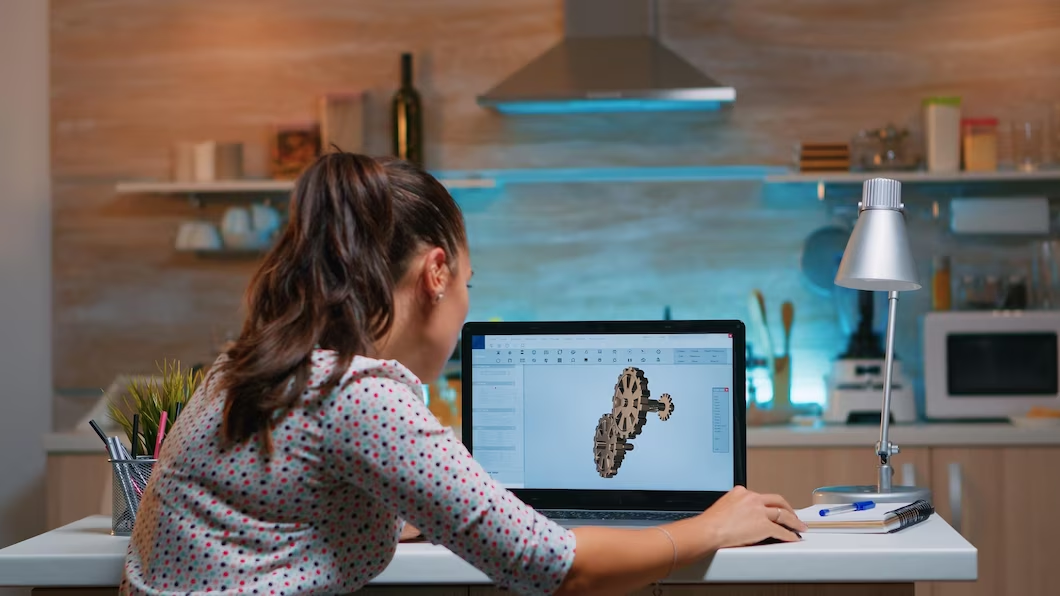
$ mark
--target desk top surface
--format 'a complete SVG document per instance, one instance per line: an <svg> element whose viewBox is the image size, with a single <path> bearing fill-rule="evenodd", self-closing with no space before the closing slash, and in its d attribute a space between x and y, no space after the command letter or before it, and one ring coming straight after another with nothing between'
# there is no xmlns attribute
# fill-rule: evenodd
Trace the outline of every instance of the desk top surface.
<svg viewBox="0 0 1060 596"><path fill-rule="evenodd" d="M729 583L971 581L977 578L977 550L937 514L923 523L893 534L869 535L806 533L800 543L768 545L720 550L713 558L676 571L667 581L678 583ZM108 516L92 516L0 550L0 586L45 586L113 587L119 583L129 538L111 536ZM442 546L422 543L400 544L391 564L372 584L469 585L491 583L485 575Z"/></svg>

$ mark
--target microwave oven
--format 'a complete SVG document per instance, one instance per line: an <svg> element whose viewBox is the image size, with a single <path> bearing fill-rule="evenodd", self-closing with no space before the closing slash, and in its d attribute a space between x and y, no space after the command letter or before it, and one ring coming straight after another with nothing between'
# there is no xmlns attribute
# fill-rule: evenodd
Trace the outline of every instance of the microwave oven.
<svg viewBox="0 0 1060 596"><path fill-rule="evenodd" d="M996 311L932 312L925 315L922 328L924 368L925 414L928 419L967 419L1008 418L1025 415L1034 406L1060 407L1060 311Z"/></svg>

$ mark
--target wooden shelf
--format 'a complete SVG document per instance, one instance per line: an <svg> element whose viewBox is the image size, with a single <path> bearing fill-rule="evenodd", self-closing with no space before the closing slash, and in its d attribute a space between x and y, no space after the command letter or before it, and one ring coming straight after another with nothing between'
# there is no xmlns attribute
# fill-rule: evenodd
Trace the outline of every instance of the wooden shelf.
<svg viewBox="0 0 1060 596"><path fill-rule="evenodd" d="M259 258L265 255L271 247L267 247L258 249L252 248L243 249L239 248L201 249L176 250L180 254L190 254L199 258L221 260L250 260Z"/></svg>
<svg viewBox="0 0 1060 596"><path fill-rule="evenodd" d="M206 182L137 181L122 181L117 183L116 190L119 194L161 194L184 195L209 194L234 194L241 193L264 194L272 193L281 194L289 193L294 187L294 180L247 179ZM440 179L449 189L470 188L491 188L496 186L496 181L491 179Z"/></svg>
<svg viewBox="0 0 1060 596"><path fill-rule="evenodd" d="M448 189L489 189L511 184L636 183L738 181L764 182L768 184L804 184L857 185L872 177L886 177L908 184L939 184L1060 183L1060 169L1049 169L1030 172L1009 171L936 173L922 171L801 173L779 166L753 165L709 165L703 166L647 167L538 168L433 172ZM287 193L294 187L294 180L251 179L200 183L159 181L121 181L116 186L116 192L123 194L216 195L247 193L252 194Z"/></svg>
<svg viewBox="0 0 1060 596"><path fill-rule="evenodd" d="M959 184L984 183L1045 182L1060 182L1060 168L1030 172L1011 171L938 173L921 171L856 172L789 173L766 176L765 182L772 184L791 183L824 184L860 184L870 178L881 177L893 179L903 183L914 184Z"/></svg>
<svg viewBox="0 0 1060 596"><path fill-rule="evenodd" d="M783 167L756 165L708 165L702 166L649 167L536 168L465 171L441 171L432 173L449 189L488 189L510 184L638 182L743 181L760 181L770 176L782 175L789 171ZM123 194L167 194L188 195L253 193L260 194L290 192L295 182L288 180L232 180L200 183L160 181L121 181L116 186L116 192Z"/></svg>

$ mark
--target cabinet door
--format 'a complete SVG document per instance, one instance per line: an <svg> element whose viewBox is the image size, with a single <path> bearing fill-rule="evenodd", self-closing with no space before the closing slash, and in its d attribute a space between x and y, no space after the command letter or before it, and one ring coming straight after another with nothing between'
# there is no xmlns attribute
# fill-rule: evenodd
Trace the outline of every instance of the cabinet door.
<svg viewBox="0 0 1060 596"><path fill-rule="evenodd" d="M932 487L936 511L978 549L978 578L977 582L933 583L933 596L990 596L1006 594L1004 579L1004 533L1002 515L1004 497L1003 492L1004 448L936 448L932 453L933 476Z"/></svg>
<svg viewBox="0 0 1060 596"><path fill-rule="evenodd" d="M1060 447L1011 448L934 449L933 456L935 505L938 512L978 549L978 581L974 583L935 583L934 596L1017 594L1021 596L1055 595L1056 538L1060 533L1060 518L1056 514L1056 496L1060 490Z"/></svg>
<svg viewBox="0 0 1060 596"><path fill-rule="evenodd" d="M48 456L46 462L46 483L45 488L46 510L46 529L51 530L89 516L102 514L111 515L111 467L104 455L61 454Z"/></svg>
<svg viewBox="0 0 1060 596"><path fill-rule="evenodd" d="M875 484L877 480L877 459L872 444L864 447L821 448L748 448L748 489L762 493L776 493L784 496L795 509L812 505L812 494L815 489L825 486L838 485ZM910 448L891 458L895 471L894 482L898 484L913 483L927 486L931 483L930 452L925 448Z"/></svg>

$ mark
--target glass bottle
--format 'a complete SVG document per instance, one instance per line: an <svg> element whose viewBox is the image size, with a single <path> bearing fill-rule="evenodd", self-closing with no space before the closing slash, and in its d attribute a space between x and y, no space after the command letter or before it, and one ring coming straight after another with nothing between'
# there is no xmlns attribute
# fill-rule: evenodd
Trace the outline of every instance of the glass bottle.
<svg viewBox="0 0 1060 596"><path fill-rule="evenodd" d="M411 53L402 53L401 58L401 85L394 95L391 103L393 154L398 157L412 162L423 167L423 157L422 113L420 96L413 84L412 57Z"/></svg>
<svg viewBox="0 0 1060 596"><path fill-rule="evenodd" d="M951 310L951 283L950 260L949 256L936 256L934 259L934 270L932 280L932 306L933 310Z"/></svg>

